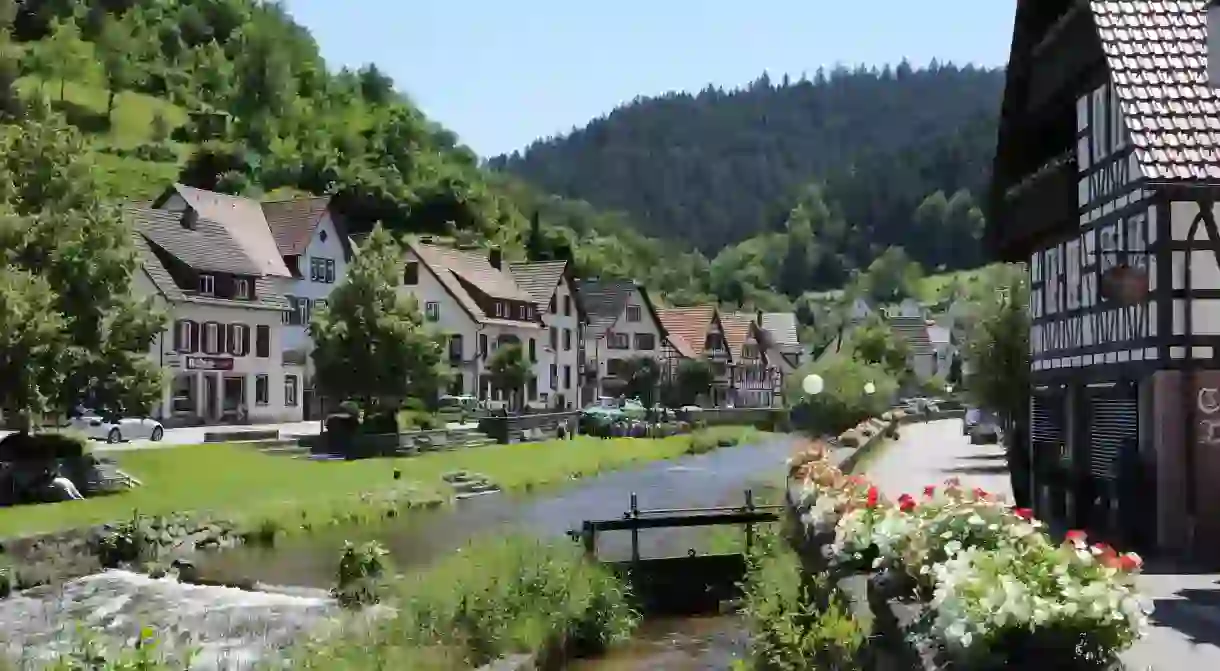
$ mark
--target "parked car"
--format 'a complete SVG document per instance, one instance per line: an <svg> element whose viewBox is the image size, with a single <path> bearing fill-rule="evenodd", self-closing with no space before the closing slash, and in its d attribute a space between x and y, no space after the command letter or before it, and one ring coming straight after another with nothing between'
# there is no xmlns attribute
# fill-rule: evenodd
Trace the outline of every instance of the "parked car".
<svg viewBox="0 0 1220 671"><path fill-rule="evenodd" d="M969 408L963 420L963 435L969 436L971 444L983 444L999 442L1000 438L999 422L993 414L978 408Z"/></svg>
<svg viewBox="0 0 1220 671"><path fill-rule="evenodd" d="M112 444L135 439L146 439L159 442L164 436L164 426L158 421L148 417L104 417L102 413L87 409L80 409L70 420L69 427L84 434L91 439L102 440Z"/></svg>

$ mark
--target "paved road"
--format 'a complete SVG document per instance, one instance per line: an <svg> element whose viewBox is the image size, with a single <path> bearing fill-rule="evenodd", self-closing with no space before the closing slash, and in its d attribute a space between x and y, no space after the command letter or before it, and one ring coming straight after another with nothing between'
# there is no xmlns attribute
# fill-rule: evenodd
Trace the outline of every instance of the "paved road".
<svg viewBox="0 0 1220 671"><path fill-rule="evenodd" d="M1152 565L1141 578L1141 588L1155 606L1151 631L1123 658L1128 670L1174 671L1220 669L1220 573L1171 572ZM902 430L901 440L888 448L868 466L868 475L890 499L907 492L917 496L927 484L941 484L945 479L957 476L966 487L980 487L997 494L1010 494L1010 486L1001 449L996 446L971 446L961 432L961 420L954 419L905 426Z"/></svg>

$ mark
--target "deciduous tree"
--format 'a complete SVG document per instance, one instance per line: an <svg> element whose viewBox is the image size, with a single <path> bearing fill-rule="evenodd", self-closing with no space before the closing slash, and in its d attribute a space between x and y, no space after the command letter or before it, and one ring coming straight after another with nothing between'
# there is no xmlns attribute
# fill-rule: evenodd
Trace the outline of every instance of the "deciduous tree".
<svg viewBox="0 0 1220 671"><path fill-rule="evenodd" d="M444 362L441 336L427 330L415 298L398 290L401 284L402 251L389 232L377 224L349 267L345 281L333 290L326 308L315 312L309 329L316 347L312 355L317 368L318 383L326 394L337 399L360 401L367 412L395 411L407 397L424 397L437 391L447 379L448 369Z"/></svg>
<svg viewBox="0 0 1220 671"><path fill-rule="evenodd" d="M134 60L135 48L135 40L131 23L125 18L119 20L107 14L96 42L96 50L101 63L108 94L107 99L107 119L112 118L116 96L119 91L130 88L137 83L140 72Z"/></svg>
<svg viewBox="0 0 1220 671"><path fill-rule="evenodd" d="M511 343L500 346L492 355L487 364L488 371L493 387L509 394L513 400L514 406L519 407L519 397L531 374L530 365L520 344Z"/></svg>
<svg viewBox="0 0 1220 671"><path fill-rule="evenodd" d="M39 48L44 51L43 57L47 60L46 65L60 84L59 98L62 102L65 97L65 89L66 81L83 79L94 65L95 55L92 44L83 40L78 25L74 19L69 18L53 22L51 35Z"/></svg>

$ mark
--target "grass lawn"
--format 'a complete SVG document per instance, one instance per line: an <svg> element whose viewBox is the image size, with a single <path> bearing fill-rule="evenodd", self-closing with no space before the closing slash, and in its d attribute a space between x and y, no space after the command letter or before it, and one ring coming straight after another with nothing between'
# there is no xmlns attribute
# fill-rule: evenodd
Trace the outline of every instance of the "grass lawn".
<svg viewBox="0 0 1220 671"><path fill-rule="evenodd" d="M419 484L419 490L408 497L419 501L435 498L441 490L441 474L460 469L483 473L507 491L565 480L575 473L585 476L634 464L681 456L692 449L691 435L657 439L605 439L580 437L574 440L502 445L433 453L401 459L373 459L345 462L319 462L263 454L249 447L223 444L186 446L126 452L116 458L122 468L145 483L131 492L81 501L0 508L0 538L87 526L130 518L135 511L148 515L195 511L233 520L296 519L314 511L333 512L359 503L359 494L399 489L408 481ZM754 430L724 426L710 431L740 436ZM392 470L401 470L402 482L392 480Z"/></svg>

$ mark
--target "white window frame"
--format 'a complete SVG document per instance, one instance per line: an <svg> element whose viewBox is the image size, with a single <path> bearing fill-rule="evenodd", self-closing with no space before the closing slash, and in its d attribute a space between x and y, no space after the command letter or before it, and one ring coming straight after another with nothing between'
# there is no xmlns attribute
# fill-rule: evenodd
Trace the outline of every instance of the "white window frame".
<svg viewBox="0 0 1220 671"><path fill-rule="evenodd" d="M242 324L233 324L233 341L230 345L231 354L235 357L242 357L246 356L250 353L245 349L246 337L249 332L249 326Z"/></svg>
<svg viewBox="0 0 1220 671"><path fill-rule="evenodd" d="M191 345L195 324L188 320L178 320L177 325L179 330L178 337L181 347L176 351L181 352L191 352Z"/></svg>
<svg viewBox="0 0 1220 671"><path fill-rule="evenodd" d="M215 295L215 277L210 274L200 274L198 278L198 294L210 296Z"/></svg>
<svg viewBox="0 0 1220 671"><path fill-rule="evenodd" d="M255 406L265 406L269 405L270 397L270 383L268 374L257 374L255 377ZM263 397L259 396L260 382L262 387Z"/></svg>
<svg viewBox="0 0 1220 671"><path fill-rule="evenodd" d="M628 305L626 308L626 320L629 322L640 322L642 318L641 307L638 305Z"/></svg>
<svg viewBox="0 0 1220 671"><path fill-rule="evenodd" d="M214 355L219 353L219 337L220 324L213 322L208 322L203 325L202 349L205 354Z"/></svg>
<svg viewBox="0 0 1220 671"><path fill-rule="evenodd" d="M439 321L440 313L440 303L437 301L427 301L425 304L425 319L431 322L435 322Z"/></svg>
<svg viewBox="0 0 1220 671"><path fill-rule="evenodd" d="M237 278L235 281L235 297L239 299L250 299L250 284L248 279L242 278Z"/></svg>
<svg viewBox="0 0 1220 671"><path fill-rule="evenodd" d="M289 374L284 376L284 405L287 407L296 407L298 404L299 381L298 376Z"/></svg>

